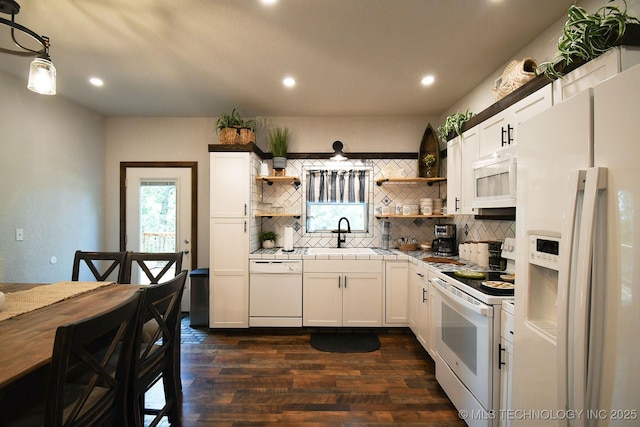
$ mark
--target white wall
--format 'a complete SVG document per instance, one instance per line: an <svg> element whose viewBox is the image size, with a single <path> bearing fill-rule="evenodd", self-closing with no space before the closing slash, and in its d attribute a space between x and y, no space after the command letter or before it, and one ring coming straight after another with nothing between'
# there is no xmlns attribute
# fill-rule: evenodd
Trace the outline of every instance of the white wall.
<svg viewBox="0 0 640 427"><path fill-rule="evenodd" d="M289 148L289 152L332 152L332 143L337 140L344 142L344 153L355 152L418 152L424 131L429 123L435 128L437 117L258 117L257 122L260 126L257 136L257 144L264 152L269 151L267 139L268 131L262 130L282 126L288 127L292 134L292 138Z"/></svg>
<svg viewBox="0 0 640 427"><path fill-rule="evenodd" d="M0 174L0 258L4 258L4 282L50 282L70 280L75 249L95 250L108 248L103 245L104 206L103 201L104 179L104 121L103 117L57 96L51 97L36 94L27 90L25 81L0 72ZM15 241L15 228L24 229L24 241ZM51 257L57 257L57 264L50 263ZM2 269L0 265L0 282L2 279Z"/></svg>

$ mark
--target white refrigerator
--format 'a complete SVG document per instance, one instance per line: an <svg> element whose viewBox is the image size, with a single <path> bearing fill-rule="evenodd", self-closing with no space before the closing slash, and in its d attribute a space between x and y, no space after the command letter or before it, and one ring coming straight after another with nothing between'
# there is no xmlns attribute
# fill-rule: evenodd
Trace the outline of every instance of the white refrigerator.
<svg viewBox="0 0 640 427"><path fill-rule="evenodd" d="M518 157L516 235L517 242L513 381L512 408L499 414L505 425L640 426L640 251L633 250L640 242L640 66L636 66L551 108L521 125L518 130Z"/></svg>

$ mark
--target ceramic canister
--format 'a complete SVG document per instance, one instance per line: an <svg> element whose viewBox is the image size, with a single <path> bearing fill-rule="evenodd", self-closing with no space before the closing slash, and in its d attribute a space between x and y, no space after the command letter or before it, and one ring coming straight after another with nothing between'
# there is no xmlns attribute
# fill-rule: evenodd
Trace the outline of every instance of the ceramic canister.
<svg viewBox="0 0 640 427"><path fill-rule="evenodd" d="M478 245L477 264L478 264L483 267L489 267L489 251L488 247L489 247L488 243L484 242L479 242Z"/></svg>

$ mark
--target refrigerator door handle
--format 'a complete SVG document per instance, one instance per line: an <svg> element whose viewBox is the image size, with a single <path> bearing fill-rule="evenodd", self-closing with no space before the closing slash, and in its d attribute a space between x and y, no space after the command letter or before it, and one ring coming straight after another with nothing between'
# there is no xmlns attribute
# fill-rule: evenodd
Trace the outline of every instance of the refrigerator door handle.
<svg viewBox="0 0 640 427"><path fill-rule="evenodd" d="M568 325L569 293L572 259L577 248L574 238L579 199L578 194L584 190L584 184L586 177L586 171L576 170L569 175L567 195L561 232L562 240L560 251L560 261L558 282L557 309L557 387L558 409L563 410L567 409L568 403L568 381L569 377L568 368ZM568 425L568 420L559 420L559 426Z"/></svg>
<svg viewBox="0 0 640 427"><path fill-rule="evenodd" d="M599 191L606 189L607 179L607 168L595 167L587 170L585 183L583 207L580 222L580 232L578 244L578 256L576 260L577 267L574 285L574 303L572 332L573 348L572 372L570 376L573 399L568 408L578 411L583 411L587 409L587 393L588 371L587 367L589 344L589 319L593 247ZM579 419L576 426L585 425L585 419Z"/></svg>

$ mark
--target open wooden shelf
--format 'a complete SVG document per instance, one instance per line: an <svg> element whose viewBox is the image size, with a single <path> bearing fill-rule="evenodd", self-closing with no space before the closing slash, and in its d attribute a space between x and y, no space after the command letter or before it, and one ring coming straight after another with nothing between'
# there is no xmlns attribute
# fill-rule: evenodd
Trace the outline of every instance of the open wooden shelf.
<svg viewBox="0 0 640 427"><path fill-rule="evenodd" d="M265 217L269 218L274 217L291 217L300 218L301 214L299 213L257 213L256 212L255 217L260 217L264 218Z"/></svg>
<svg viewBox="0 0 640 427"><path fill-rule="evenodd" d="M380 186L384 183L425 183L432 186L433 183L446 181L446 177L435 177L431 178L415 177L410 178L379 178L375 180L376 185Z"/></svg>
<svg viewBox="0 0 640 427"><path fill-rule="evenodd" d="M413 215L391 214L386 215L380 214L376 214L375 217L379 219L382 218L422 218L426 219L449 218L453 218L454 216L453 214L439 215L425 215L417 214Z"/></svg>
<svg viewBox="0 0 640 427"><path fill-rule="evenodd" d="M296 176L256 176L255 178L258 182L262 181L263 182L267 182L270 186L274 183L291 184L296 185L296 186L300 184L300 178Z"/></svg>

